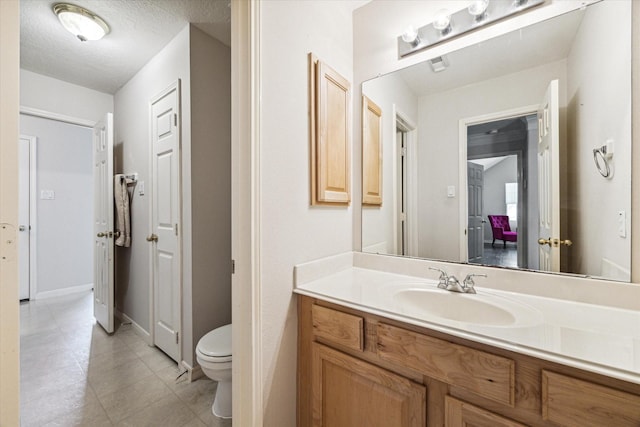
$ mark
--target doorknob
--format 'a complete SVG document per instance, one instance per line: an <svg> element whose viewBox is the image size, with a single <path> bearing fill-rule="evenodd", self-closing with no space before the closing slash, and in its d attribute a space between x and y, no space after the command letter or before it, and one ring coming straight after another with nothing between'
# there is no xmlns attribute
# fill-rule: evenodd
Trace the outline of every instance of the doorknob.
<svg viewBox="0 0 640 427"><path fill-rule="evenodd" d="M550 246L551 248L552 244L552 240L551 238L547 239L541 238L538 240L538 244L540 245L544 245L546 244Z"/></svg>
<svg viewBox="0 0 640 427"><path fill-rule="evenodd" d="M154 234L152 234L146 238L147 241L152 242L157 242L158 240L158 236Z"/></svg>
<svg viewBox="0 0 640 427"><path fill-rule="evenodd" d="M100 233L97 233L97 237L101 237L100 238L108 236L107 235L107 234L102 232L98 232Z"/></svg>
<svg viewBox="0 0 640 427"><path fill-rule="evenodd" d="M550 239L552 238L546 239L541 238L537 241L539 245L543 245L547 244L551 247L557 247L560 245L562 245L570 246L574 243L572 241L568 239L564 240L556 239Z"/></svg>
<svg viewBox="0 0 640 427"><path fill-rule="evenodd" d="M26 230L26 226L22 225L19 226L19 231L24 231Z"/></svg>

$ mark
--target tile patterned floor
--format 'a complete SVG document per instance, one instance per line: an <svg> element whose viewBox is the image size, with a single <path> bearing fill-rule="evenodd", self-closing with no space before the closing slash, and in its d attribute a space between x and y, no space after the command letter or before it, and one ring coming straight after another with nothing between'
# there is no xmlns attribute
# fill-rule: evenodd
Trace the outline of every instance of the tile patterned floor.
<svg viewBox="0 0 640 427"><path fill-rule="evenodd" d="M21 427L57 426L64 427L87 426L95 427L110 426L144 426L191 427L202 426L231 427L231 421L219 419L210 412L217 383L203 377L189 384L184 377L176 380L179 373L176 363L155 347L149 347L132 329L130 325L121 325L115 334L109 336L95 321L92 314L93 296L91 292L62 297L22 303L20 307L21 331Z"/></svg>

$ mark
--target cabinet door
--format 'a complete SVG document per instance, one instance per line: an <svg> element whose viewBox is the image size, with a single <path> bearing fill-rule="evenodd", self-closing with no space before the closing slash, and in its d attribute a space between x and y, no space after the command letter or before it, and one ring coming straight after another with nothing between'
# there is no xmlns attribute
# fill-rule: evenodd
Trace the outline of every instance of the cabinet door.
<svg viewBox="0 0 640 427"><path fill-rule="evenodd" d="M446 427L527 427L524 425L503 417L494 413L448 396L445 396L445 423Z"/></svg>
<svg viewBox="0 0 640 427"><path fill-rule="evenodd" d="M377 427L401 426L411 427L426 426L426 387L415 383L405 378L317 343L313 343L312 352L312 405L314 426L339 427L354 427L358 426Z"/></svg>

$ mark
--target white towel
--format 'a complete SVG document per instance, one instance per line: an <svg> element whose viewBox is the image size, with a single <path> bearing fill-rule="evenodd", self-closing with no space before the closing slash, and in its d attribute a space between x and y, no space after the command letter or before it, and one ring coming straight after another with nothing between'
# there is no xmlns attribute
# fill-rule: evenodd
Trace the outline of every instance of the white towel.
<svg viewBox="0 0 640 427"><path fill-rule="evenodd" d="M114 176L114 196L116 208L116 238L115 243L117 246L130 247L131 241L130 216L130 196L126 185L134 181L126 178L123 174L118 174Z"/></svg>

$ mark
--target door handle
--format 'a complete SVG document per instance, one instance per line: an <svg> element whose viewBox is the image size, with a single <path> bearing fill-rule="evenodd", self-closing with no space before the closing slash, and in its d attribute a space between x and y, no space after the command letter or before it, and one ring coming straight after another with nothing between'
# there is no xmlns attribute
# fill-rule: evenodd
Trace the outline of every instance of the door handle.
<svg viewBox="0 0 640 427"><path fill-rule="evenodd" d="M574 243L570 240L568 239L563 240L557 239L550 239L552 238L546 239L541 238L537 241L539 245L543 245L547 244L551 247L557 247L560 245L562 245L570 246Z"/></svg>
<svg viewBox="0 0 640 427"><path fill-rule="evenodd" d="M154 234L152 234L145 239L149 242L157 242L158 240L158 236Z"/></svg>
<svg viewBox="0 0 640 427"><path fill-rule="evenodd" d="M96 236L100 238L108 236L107 235L107 234L102 232L98 232Z"/></svg>
<svg viewBox="0 0 640 427"><path fill-rule="evenodd" d="M546 244L550 246L551 248L552 244L552 240L551 238L547 239L541 238L538 240L538 244L540 245L544 245Z"/></svg>

